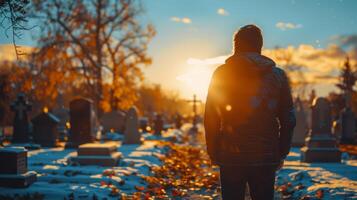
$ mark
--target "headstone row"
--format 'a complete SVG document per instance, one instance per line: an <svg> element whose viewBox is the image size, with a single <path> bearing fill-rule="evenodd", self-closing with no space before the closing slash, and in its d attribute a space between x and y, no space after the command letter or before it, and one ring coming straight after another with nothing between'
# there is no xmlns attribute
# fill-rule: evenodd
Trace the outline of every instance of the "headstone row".
<svg viewBox="0 0 357 200"><path fill-rule="evenodd" d="M69 137L65 147L70 148L77 148L79 145L93 142L96 134L97 121L92 100L84 98L78 98L71 101L69 107L69 117L66 116L66 111L62 109L59 113L61 118L59 118L50 112L44 111L32 119L33 128L32 130L33 142L44 147L49 147L56 146L57 140L59 136L58 125L67 126L67 122L68 118L70 122ZM109 131L112 129L117 132L124 133L124 144L141 144L141 133L139 132L137 111L134 107L129 109L127 113L116 111L102 115L101 122L103 123L104 131ZM28 117L28 113L31 109L31 104L26 100L25 95L21 93L17 97L16 101L11 106L11 108L15 113L13 124L13 130L12 144L19 144L30 143L30 126Z"/></svg>

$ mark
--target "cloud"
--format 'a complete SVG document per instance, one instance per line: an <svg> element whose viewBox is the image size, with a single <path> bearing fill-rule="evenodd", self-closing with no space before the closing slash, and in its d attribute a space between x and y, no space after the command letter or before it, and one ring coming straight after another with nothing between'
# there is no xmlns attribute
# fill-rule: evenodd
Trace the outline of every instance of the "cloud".
<svg viewBox="0 0 357 200"><path fill-rule="evenodd" d="M182 22L186 24L190 24L192 22L190 18L184 17L186 18L182 18L181 21Z"/></svg>
<svg viewBox="0 0 357 200"><path fill-rule="evenodd" d="M263 54L267 55L276 61L278 65L285 66L283 65L291 64L298 65L307 68L311 70L322 72L330 72L335 69L341 66L347 54L343 49L336 45L331 44L325 48L317 48L311 45L307 44L302 44L296 47L292 46L285 47L287 48L265 49L263 50Z"/></svg>
<svg viewBox="0 0 357 200"><path fill-rule="evenodd" d="M298 46L289 46L284 48L264 49L262 54L271 58L281 67L287 71L291 80L293 85L298 85L302 83L319 84L334 87L338 80L337 78L339 74L347 55L350 57L351 66L357 65L357 51L350 50L346 52L339 46L332 44L324 48L318 48L308 44L302 44ZM187 64L193 67L198 68L202 71L203 67L210 72L205 71L205 73L190 73L181 75L176 79L188 81L186 79L194 80L201 79L204 74L211 74L221 63L222 65L230 55L222 55L220 56L202 59L194 58L190 58L187 60ZM293 69L299 69L294 72ZM208 79L204 79L206 83Z"/></svg>
<svg viewBox="0 0 357 200"><path fill-rule="evenodd" d="M276 27L283 31L291 29L298 29L304 27L300 24L296 24L288 22L278 22L277 24L276 22Z"/></svg>
<svg viewBox="0 0 357 200"><path fill-rule="evenodd" d="M351 47L357 49L357 34L352 34L354 35L340 35L334 36L331 38L332 42L335 42L344 47Z"/></svg>
<svg viewBox="0 0 357 200"><path fill-rule="evenodd" d="M296 46L290 46L282 48L264 49L263 50L262 54L273 59L279 67L283 68L288 74L295 92L300 95L304 88L299 86L309 86L306 89L312 86L315 88L319 88L319 93L324 94L324 95L333 90L336 89L335 84L339 81L338 77L345 61L347 54L350 58L351 66L357 66L357 49L351 49L346 51L335 44L331 44L325 48L319 48L309 44L303 44ZM191 67L187 72L176 77L177 80L183 82L201 98L205 99L210 79L214 71L219 65L223 64L230 55L222 55L220 56L205 58L191 58L187 59L187 65ZM296 71L291 71L291 69L299 69Z"/></svg>
<svg viewBox="0 0 357 200"><path fill-rule="evenodd" d="M357 60L357 56L353 56L352 52L346 52L340 47L336 45L332 44L324 48L317 48L311 45L307 44L302 44L296 47L290 46L285 48L267 49L263 49L263 54L271 58L280 66L285 66L289 65L294 66L298 66L300 70L300 74L304 77L306 82L310 83L329 84L333 84L337 82L336 76L337 77L347 55L351 56L351 63L354 64ZM299 76L299 72L291 72L290 77L292 81L298 82L300 77Z"/></svg>
<svg viewBox="0 0 357 200"><path fill-rule="evenodd" d="M220 56L216 57L204 59L189 58L187 61L187 64L191 65L202 66L212 65L216 65L224 63L225 59L226 61L227 56Z"/></svg>
<svg viewBox="0 0 357 200"><path fill-rule="evenodd" d="M177 17L171 17L171 21L177 22L181 22L181 18Z"/></svg>
<svg viewBox="0 0 357 200"><path fill-rule="evenodd" d="M219 8L217 11L217 14L224 16L228 16L229 14L230 13L223 8Z"/></svg>
<svg viewBox="0 0 357 200"><path fill-rule="evenodd" d="M181 18L179 17L173 16L175 17L171 17L171 21L173 21L178 23L191 24L192 22L192 20L190 18L186 17Z"/></svg>

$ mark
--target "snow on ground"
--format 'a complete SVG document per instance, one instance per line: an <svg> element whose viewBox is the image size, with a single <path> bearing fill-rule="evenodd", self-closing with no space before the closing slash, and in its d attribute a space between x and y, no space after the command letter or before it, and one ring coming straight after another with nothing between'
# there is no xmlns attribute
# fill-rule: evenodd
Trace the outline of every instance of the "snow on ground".
<svg viewBox="0 0 357 200"><path fill-rule="evenodd" d="M175 130L170 130L161 137L148 134L142 134L146 141L141 145L122 145L117 141L118 147L118 151L122 153L123 157L118 166L114 167L88 166L79 166L74 163L68 162L69 157L76 155L76 149L51 148L29 151L28 165L29 171L37 171L39 180L26 189L17 188L0 188L0 195L8 195L12 196L16 194L39 193L43 194L45 199L70 199L71 196L75 199L93 199L93 194L100 199L118 199L118 196L110 196L114 191L127 194L131 194L147 186L147 183L140 177L150 175L150 167L157 166L162 164L159 158L168 150L158 145L156 140L177 141L182 141L182 132ZM300 152L299 148L293 148L288 156L284 166L277 174L276 191L276 199L298 199L308 196L315 198L320 196L324 199L357 199L357 160L344 153L342 163L317 163L309 164L300 162Z"/></svg>
<svg viewBox="0 0 357 200"><path fill-rule="evenodd" d="M109 182L122 192L127 193L131 193L136 192L135 185L137 188L146 184L141 178L142 175L148 175L149 171L149 167L159 165L160 162L157 156L162 154L164 149L157 148L154 141L146 141L141 145L118 145L118 151L123 153L123 157L118 166L114 167L88 166L80 166L72 165L66 160L71 156L76 155L76 149L51 148L47 148L28 152L28 165L29 171L36 171L38 174L38 181L33 184L29 187L24 189L0 188L0 195L8 195L32 193L38 192L45 195L45 199L62 199L67 198L72 193L76 199L92 199L94 193L99 199L106 198L112 198L108 195L112 192L112 188L107 186ZM112 197L116 199L119 197Z"/></svg>
<svg viewBox="0 0 357 200"><path fill-rule="evenodd" d="M340 163L312 163L312 164L300 162L300 148L292 148L292 149L288 156L283 168L277 174L277 185L280 186L277 190L285 190L286 197L290 197L293 199L297 199L307 195L312 197L323 196L323 199L357 199L357 160L348 160L347 154L343 154L343 161ZM282 194L276 195L278 199L282 197ZM292 190L294 193L290 194Z"/></svg>

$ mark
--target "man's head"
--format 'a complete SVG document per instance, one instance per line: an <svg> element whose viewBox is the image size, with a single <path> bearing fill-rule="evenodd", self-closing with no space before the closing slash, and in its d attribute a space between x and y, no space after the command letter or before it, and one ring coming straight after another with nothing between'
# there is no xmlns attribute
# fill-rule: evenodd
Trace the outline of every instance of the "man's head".
<svg viewBox="0 0 357 200"><path fill-rule="evenodd" d="M263 44L263 39L262 34L260 28L255 25L250 24L242 27L235 33L234 38L234 53L248 52L252 52L261 53L261 51Z"/></svg>

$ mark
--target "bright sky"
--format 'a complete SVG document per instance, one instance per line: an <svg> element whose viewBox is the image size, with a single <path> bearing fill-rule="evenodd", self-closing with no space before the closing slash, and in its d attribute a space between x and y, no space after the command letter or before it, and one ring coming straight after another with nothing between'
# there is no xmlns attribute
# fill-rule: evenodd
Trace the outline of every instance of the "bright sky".
<svg viewBox="0 0 357 200"><path fill-rule="evenodd" d="M153 58L153 64L145 70L147 81L162 84L164 88L178 91L186 98L191 97L194 93L198 94L199 98L204 99L210 76L215 66L224 61L225 56L231 54L232 34L241 26L253 22L262 28L264 36L264 48L269 49L277 46L284 47L291 45L297 47L302 44L309 45L316 49L327 48L330 43L334 43L336 36L357 35L357 0L273 0L269 1L261 0L153 0L144 0L145 20L151 23L156 27L157 33L149 48L149 53ZM323 95L334 88L331 85L319 85L317 93ZM19 43L32 46L36 45L31 36L25 36ZM11 38L7 38L0 32L0 43L5 44L11 42Z"/></svg>

